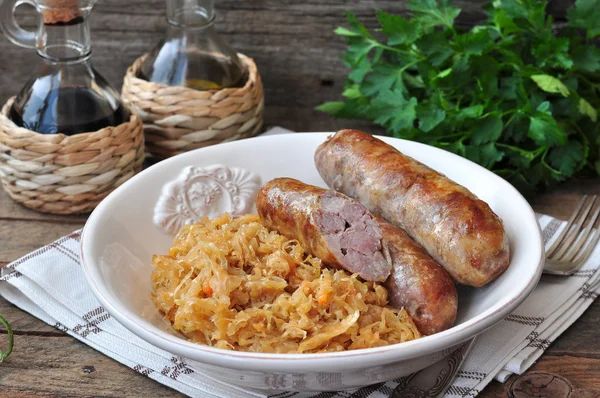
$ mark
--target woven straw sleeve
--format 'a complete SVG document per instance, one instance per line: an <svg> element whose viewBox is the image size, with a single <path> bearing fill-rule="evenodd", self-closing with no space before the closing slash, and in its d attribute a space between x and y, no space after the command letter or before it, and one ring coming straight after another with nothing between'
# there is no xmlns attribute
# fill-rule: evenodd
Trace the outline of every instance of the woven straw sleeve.
<svg viewBox="0 0 600 398"><path fill-rule="evenodd" d="M61 134L45 135L17 126L7 116L13 101L14 96L3 107L0 116L0 179L5 190L14 200L32 209L43 212L58 214L74 214L90 212L105 197L113 190L140 170L144 160L144 139L142 121L133 113L129 121L114 127L107 127L95 132L89 132L68 136Z"/></svg>
<svg viewBox="0 0 600 398"><path fill-rule="evenodd" d="M262 82L256 66L253 60L241 54L238 55L248 70L248 79L244 87L202 91L182 86L170 86L145 80L137 77L140 68L147 54L136 60L126 73L122 90L122 96L125 103L137 112L144 122L147 151L159 159L163 159L187 151L223 142L254 136L261 131L263 120L264 98Z"/></svg>

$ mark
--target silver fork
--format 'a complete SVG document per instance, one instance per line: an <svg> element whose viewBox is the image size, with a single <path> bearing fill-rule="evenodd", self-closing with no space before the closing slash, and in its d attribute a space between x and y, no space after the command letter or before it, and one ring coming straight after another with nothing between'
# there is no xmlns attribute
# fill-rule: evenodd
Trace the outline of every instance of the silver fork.
<svg viewBox="0 0 600 398"><path fill-rule="evenodd" d="M600 203L597 195L585 195L581 200L568 222L566 227L562 231L547 252L544 273L548 274L565 275L570 275L579 270L584 263L590 256L594 248L600 239L600 228L594 229L594 226L600 214Z"/></svg>

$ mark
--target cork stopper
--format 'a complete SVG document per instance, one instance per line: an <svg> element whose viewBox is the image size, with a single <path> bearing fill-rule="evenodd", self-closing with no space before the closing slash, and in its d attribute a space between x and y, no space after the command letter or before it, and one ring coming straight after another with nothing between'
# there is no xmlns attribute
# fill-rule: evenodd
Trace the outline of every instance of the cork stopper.
<svg viewBox="0 0 600 398"><path fill-rule="evenodd" d="M43 20L45 25L66 25L74 23L81 15L79 7L79 0L44 0L43 3L44 7L43 14Z"/></svg>

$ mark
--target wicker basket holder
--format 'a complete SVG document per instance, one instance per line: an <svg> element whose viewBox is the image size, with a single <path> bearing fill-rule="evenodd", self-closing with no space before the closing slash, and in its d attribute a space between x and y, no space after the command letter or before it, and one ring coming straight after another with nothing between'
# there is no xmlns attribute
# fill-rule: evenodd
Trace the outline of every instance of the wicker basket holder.
<svg viewBox="0 0 600 398"><path fill-rule="evenodd" d="M114 127L107 127L97 131L68 136L62 134L44 135L15 125L7 116L13 101L14 96L4 106L0 114L0 179L5 190L14 200L32 209L43 212L58 214L75 214L89 212L114 189L141 169L144 159L144 139L142 121L133 113L129 121Z"/></svg>
<svg viewBox="0 0 600 398"><path fill-rule="evenodd" d="M147 151L160 160L187 151L223 142L254 136L260 132L263 124L264 95L260 75L253 60L241 54L238 55L248 69L248 79L244 87L201 91L181 86L169 86L148 81L137 77L140 68L147 54L136 60L126 73L122 90L123 101L138 113L144 123Z"/></svg>

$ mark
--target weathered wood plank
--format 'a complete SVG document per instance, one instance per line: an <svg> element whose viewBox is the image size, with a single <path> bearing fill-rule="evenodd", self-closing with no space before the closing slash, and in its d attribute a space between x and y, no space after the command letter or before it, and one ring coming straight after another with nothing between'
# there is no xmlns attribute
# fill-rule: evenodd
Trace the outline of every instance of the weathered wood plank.
<svg viewBox="0 0 600 398"><path fill-rule="evenodd" d="M568 219L574 210L577 204L581 199L584 194L590 194L600 195L600 186L598 178L589 177L585 178L583 177L566 182L553 188L551 192L541 193L530 200L531 205L536 211L551 215L563 219Z"/></svg>
<svg viewBox="0 0 600 398"><path fill-rule="evenodd" d="M600 301L596 300L584 314L580 319L579 319L552 344L546 352L550 354L559 356L564 355L574 355L600 359L600 343L598 339L598 328L600 324ZM596 376L600 377L600 374Z"/></svg>
<svg viewBox="0 0 600 398"><path fill-rule="evenodd" d="M35 397L56 398L60 397L62 398L66 397L63 395L59 395L43 392L21 391L8 391L6 392L0 391L0 398L31 398Z"/></svg>
<svg viewBox="0 0 600 398"><path fill-rule="evenodd" d="M37 212L27 208L19 204L10 198L6 192L0 188L0 219L11 220L35 220L67 223L80 224L85 222L86 218L85 216L66 216L49 214Z"/></svg>
<svg viewBox="0 0 600 398"><path fill-rule="evenodd" d="M11 262L59 238L68 234L81 227L84 223L59 223L39 221L4 220L0 219L0 262Z"/></svg>
<svg viewBox="0 0 600 398"><path fill-rule="evenodd" d="M15 333L24 334L31 334L59 336L66 336L66 334L49 325L16 307L0 296L0 313L11 325ZM4 346L3 335L4 332L2 327L0 327L0 346Z"/></svg>
<svg viewBox="0 0 600 398"><path fill-rule="evenodd" d="M0 365L0 395L13 397L53 395L78 397L89 396L135 397L148 396L177 397L182 395L124 366L70 337L49 337L16 335L15 340L15 348L11 356Z"/></svg>
<svg viewBox="0 0 600 398"><path fill-rule="evenodd" d="M600 360L593 358L583 358L566 355L562 356L544 355L523 377L529 379L532 384L536 382L533 372L539 372L564 378L572 385L573 390L569 397L576 398L590 398L600 396L600 376L599 372L600 364ZM494 381L478 396L482 398L499 397L517 397L540 396L549 397L566 398L566 395L554 393L546 392L541 387L537 392L540 395L529 395L524 392L518 395L510 395L510 393L519 393L514 385L511 392L511 385L519 376L513 376L504 384Z"/></svg>
<svg viewBox="0 0 600 398"><path fill-rule="evenodd" d="M40 334L62 336L66 336L66 333L62 332L24 311L18 308L0 296L0 315L10 322L11 326L15 333L26 334ZM0 347L3 342L2 337L3 329L0 326ZM0 264L0 270L5 264Z"/></svg>

